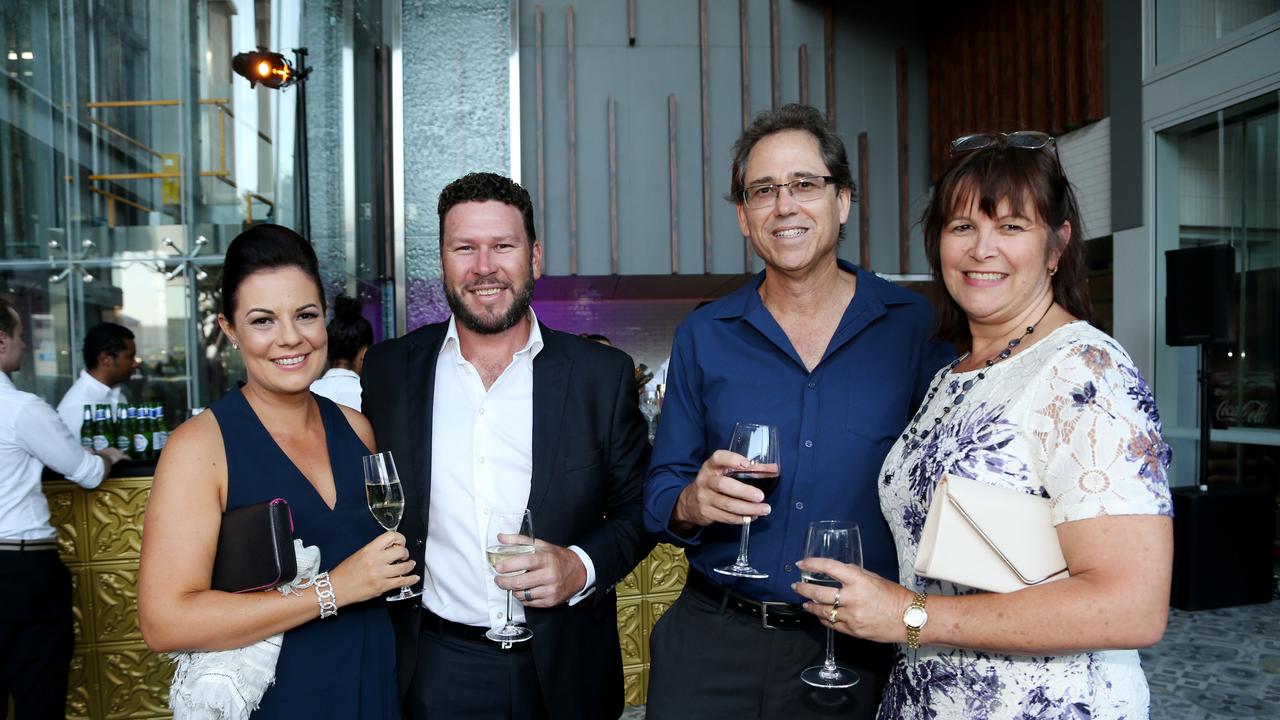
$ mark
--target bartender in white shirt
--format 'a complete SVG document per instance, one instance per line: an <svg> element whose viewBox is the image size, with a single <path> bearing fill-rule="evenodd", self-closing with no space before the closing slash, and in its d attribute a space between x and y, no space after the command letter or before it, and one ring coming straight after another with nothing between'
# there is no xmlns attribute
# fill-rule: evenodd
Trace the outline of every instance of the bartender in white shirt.
<svg viewBox="0 0 1280 720"><path fill-rule="evenodd" d="M341 294L333 300L333 317L327 327L329 368L322 377L312 383L309 389L314 393L356 410L361 411L361 388L360 377L366 352L373 343L373 329L369 321L362 316L360 300Z"/></svg>
<svg viewBox="0 0 1280 720"><path fill-rule="evenodd" d="M7 300L0 296L0 689L11 689L17 718L64 717L73 635L70 575L58 556L55 529L51 526L48 503L41 489L41 476L46 466L86 489L97 487L110 472L111 465L126 456L112 447L95 454L84 449L49 405L35 395L17 390L8 374L19 369L25 348L22 320ZM0 706L7 702L0 691Z"/></svg>
<svg viewBox="0 0 1280 720"><path fill-rule="evenodd" d="M82 352L85 368L58 404L57 411L63 423L76 438L80 436L84 405L110 404L114 410L116 405L127 402L122 387L131 377L138 364L134 334L127 328L117 324L105 322L91 327L85 336Z"/></svg>

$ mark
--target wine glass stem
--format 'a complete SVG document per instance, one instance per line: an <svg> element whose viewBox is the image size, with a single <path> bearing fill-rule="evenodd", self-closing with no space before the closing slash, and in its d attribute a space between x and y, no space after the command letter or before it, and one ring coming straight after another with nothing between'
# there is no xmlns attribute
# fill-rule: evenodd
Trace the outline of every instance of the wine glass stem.
<svg viewBox="0 0 1280 720"><path fill-rule="evenodd" d="M739 553L735 565L740 567L744 567L748 565L748 552L749 530L751 519L750 517L744 517L742 525Z"/></svg>
<svg viewBox="0 0 1280 720"><path fill-rule="evenodd" d="M834 632L832 628L828 627L826 633L826 655L823 668L825 672L831 673L836 671L837 668L834 655L834 643L833 645Z"/></svg>
<svg viewBox="0 0 1280 720"><path fill-rule="evenodd" d="M506 612L506 620L505 624L508 629L514 625L512 618L512 590L508 590Z"/></svg>

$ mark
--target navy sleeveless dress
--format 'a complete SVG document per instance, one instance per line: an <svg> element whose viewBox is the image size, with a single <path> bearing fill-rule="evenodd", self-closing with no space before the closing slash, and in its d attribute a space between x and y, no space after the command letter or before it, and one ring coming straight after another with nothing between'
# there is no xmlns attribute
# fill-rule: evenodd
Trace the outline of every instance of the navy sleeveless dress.
<svg viewBox="0 0 1280 720"><path fill-rule="evenodd" d="M367 509L361 458L369 452L333 401L315 395L323 422L336 492L336 505L332 511L270 435L245 398L241 388L224 395L212 408L222 433L228 472L227 510L280 498L288 501L294 524L294 537L321 550L321 569L328 572L383 531ZM274 685L268 688L253 719L280 718L391 720L399 718L393 631L385 599L375 598L366 602L342 607L337 616L322 620L318 618L285 633ZM335 586L334 592L341 598L342 586Z"/></svg>

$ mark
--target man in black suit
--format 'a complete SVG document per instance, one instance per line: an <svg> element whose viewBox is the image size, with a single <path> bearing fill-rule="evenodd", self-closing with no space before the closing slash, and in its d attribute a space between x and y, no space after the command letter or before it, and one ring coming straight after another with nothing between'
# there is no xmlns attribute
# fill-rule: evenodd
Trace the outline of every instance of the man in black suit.
<svg viewBox="0 0 1280 720"><path fill-rule="evenodd" d="M362 403L382 449L395 452L407 509L400 530L424 571L422 599L398 604L395 612L400 686L407 718L616 719L622 710L622 674L613 587L653 548L642 529L642 482L649 455L646 427L635 401L633 363L624 352L542 326L530 307L534 281L540 274L542 248L535 235L529 193L506 177L478 172L454 181L442 191L439 202L443 283L453 318L370 348L365 361ZM514 575L495 578L484 557L488 511L501 508L531 510L536 552L501 562L496 570ZM483 635L507 622L507 589L520 601L509 614L534 632L529 642L497 643Z"/></svg>

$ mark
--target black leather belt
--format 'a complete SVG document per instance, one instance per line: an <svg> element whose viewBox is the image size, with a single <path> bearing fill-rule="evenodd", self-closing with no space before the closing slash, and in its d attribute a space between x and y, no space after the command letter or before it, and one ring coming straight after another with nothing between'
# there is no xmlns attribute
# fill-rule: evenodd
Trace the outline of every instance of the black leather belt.
<svg viewBox="0 0 1280 720"><path fill-rule="evenodd" d="M511 651L528 651L531 647L531 641L527 641L512 643L503 643L488 639L485 634L489 628L469 625L444 619L423 606L421 613L421 629L427 631L469 641L483 643L496 649Z"/></svg>
<svg viewBox="0 0 1280 720"><path fill-rule="evenodd" d="M804 610L801 605L774 601L760 601L742 595L732 590L722 587L705 575L691 568L685 586L714 604L757 619L765 629L811 629L820 628L820 624L815 616Z"/></svg>
<svg viewBox="0 0 1280 720"><path fill-rule="evenodd" d="M55 539L49 538L47 539L25 540L12 540L6 539L0 540L0 551L14 551L18 552L29 551L42 551L57 550L57 543Z"/></svg>

